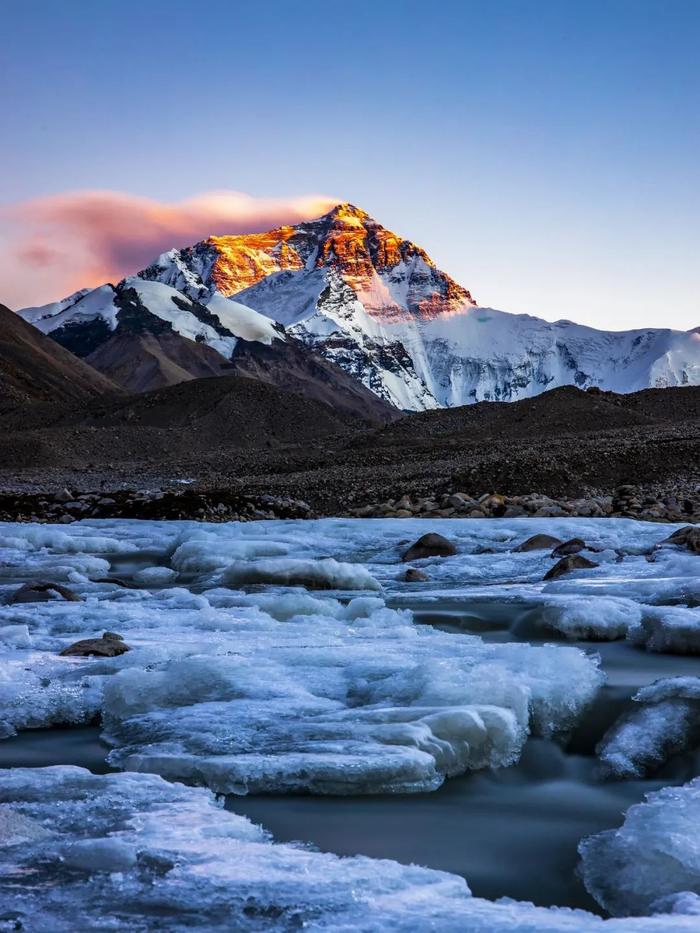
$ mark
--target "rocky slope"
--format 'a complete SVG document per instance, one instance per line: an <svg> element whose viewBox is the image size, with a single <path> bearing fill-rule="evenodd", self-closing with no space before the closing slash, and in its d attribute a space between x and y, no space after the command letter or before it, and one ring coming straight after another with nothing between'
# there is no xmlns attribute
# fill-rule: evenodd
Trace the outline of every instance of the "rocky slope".
<svg viewBox="0 0 700 933"><path fill-rule="evenodd" d="M66 467L85 473L96 467L107 482L112 481L116 464L125 466L135 476L152 467L170 474L178 461L196 460L203 468L220 450L269 449L299 444L309 448L329 437L345 435L368 428L368 423L319 401L241 376L230 375L184 382L167 388L131 396L104 397L91 402L21 406L4 411L0 439L0 469L20 470L37 466L49 477L54 467ZM235 483L235 470L228 479Z"/></svg>
<svg viewBox="0 0 700 933"><path fill-rule="evenodd" d="M205 344L230 361L240 341L276 348L281 340L295 338L343 370L383 400L403 410L422 410L463 405L484 400L509 401L531 397L554 387L571 384L583 388L594 386L618 392L700 383L700 333L653 329L619 332L601 331L564 321L553 323L478 306L469 292L436 267L424 250L381 226L365 212L349 204L341 204L319 219L258 234L212 237L193 246L164 253L151 266L116 287L108 286L41 308L25 309L22 316L81 354L119 328L124 311L117 309L125 292L136 292L141 304L185 338ZM274 326L284 326L286 338Z"/></svg>
<svg viewBox="0 0 700 933"><path fill-rule="evenodd" d="M304 500L321 514L341 514L371 506L368 514L423 513L427 516L450 509L459 517L484 510L484 494L496 493L507 499L491 498L486 514L499 514L501 505L534 511L555 506L542 497L556 499L568 515L570 503L578 514L628 514L677 520L700 519L700 386L620 395L563 387L517 403L488 403L408 415L395 425L376 430L312 401L249 379L225 377L192 382L115 403L95 402L57 411L34 405L5 417L0 435L0 489L57 491L65 486L84 493L103 490L228 489L254 498L267 495ZM612 502L622 484L636 490L626 503ZM466 495L463 507L443 502L454 491Z"/></svg>
<svg viewBox="0 0 700 933"><path fill-rule="evenodd" d="M89 364L132 392L150 391L194 379L226 375L242 375L325 402L341 412L382 423L397 417L398 411L330 361L320 356L292 335L286 335L283 327L244 305L216 295L205 304L163 283L131 276L115 286L106 285L47 306L26 309L21 314L63 346L84 358Z"/></svg>
<svg viewBox="0 0 700 933"><path fill-rule="evenodd" d="M120 391L116 385L85 363L28 324L4 305L0 305L0 402L3 406L20 402L53 400L68 401L83 399L108 393L116 394Z"/></svg>

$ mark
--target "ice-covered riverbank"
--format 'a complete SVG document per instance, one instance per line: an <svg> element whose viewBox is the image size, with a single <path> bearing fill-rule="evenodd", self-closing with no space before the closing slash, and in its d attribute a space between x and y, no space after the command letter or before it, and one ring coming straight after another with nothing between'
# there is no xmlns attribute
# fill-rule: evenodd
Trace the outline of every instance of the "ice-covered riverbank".
<svg viewBox="0 0 700 933"><path fill-rule="evenodd" d="M685 687L662 687L677 712L673 744L660 735L654 767L672 767L673 781L692 776L695 708L692 695L700 626L700 556L662 542L674 528L623 520L501 520L430 523L454 543L457 554L414 563L429 579L407 584L402 556L410 542L427 530L425 521L339 520L208 525L183 522L86 521L65 527L0 524L0 728L7 737L20 730L101 719L112 768L149 773L99 778L62 769L0 773L7 832L0 883L19 895L11 868L23 830L28 871L46 875L33 903L37 916L58 918L73 930L81 909L106 910L118 887L125 892L123 929L154 929L159 910L170 914L200 911L204 929L232 929L232 916L254 928L286 929L298 922L341 929L465 929L596 929L604 922L590 914L553 912L472 898L458 877L364 859L345 860L269 842L238 817L212 817L202 792L160 783L158 776L230 793L390 794L399 801L408 826L411 806L451 777L489 767L505 775L534 735L587 754L586 781L597 782L591 746L620 715L630 718L630 695L659 677L685 676ZM594 879L589 889L617 914L676 910L660 919L608 922L610 929L692 929L695 900L663 887L613 901ZM585 541L579 553L595 565L543 583L555 561L548 550L517 551L524 540L539 532ZM77 641L106 631L119 632L130 651L108 658L61 657L58 652ZM226 827L216 869L211 850L165 829L179 808L188 807L196 836L209 839L211 821ZM76 601L10 602L19 585L41 579L70 587ZM664 876L663 846L653 855L664 825L660 815L650 833L647 874ZM695 852L687 851L687 867L668 883L700 891ZM116 807L105 823L85 819L82 808L103 797ZM143 835L140 793L162 801L161 820L151 819ZM694 790L674 799L674 825L693 812ZM48 827L67 807L73 816L50 838L23 818ZM589 843L585 860L610 860L611 844ZM148 860L163 849L178 867L155 871ZM607 685L590 638L605 639L602 666L611 670ZM107 863L123 842L130 852L121 868ZM106 852L73 865L65 851ZM36 782L42 810L20 796ZM624 719L618 725L618 742L636 741ZM242 857L241 845L254 839L254 860ZM203 889L219 914L202 912ZM592 727L591 711L601 709L605 724ZM135 814L121 812L127 787ZM45 799L48 786L56 786L55 800ZM74 804L60 804L61 787ZM254 816L265 820L262 803Z"/></svg>

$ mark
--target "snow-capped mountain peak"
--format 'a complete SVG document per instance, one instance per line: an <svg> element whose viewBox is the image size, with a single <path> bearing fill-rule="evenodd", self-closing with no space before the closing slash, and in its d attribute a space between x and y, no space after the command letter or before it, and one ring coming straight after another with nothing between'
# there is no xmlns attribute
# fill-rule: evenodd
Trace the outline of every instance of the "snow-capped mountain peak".
<svg viewBox="0 0 700 933"><path fill-rule="evenodd" d="M147 268L118 285L77 294L54 305L25 310L21 315L59 338L80 329L83 334L96 332L96 316L113 331L120 319L119 296L128 288L143 308L187 338L206 343L229 359L236 339L267 343L281 336L278 327L338 365L381 398L404 410L460 405L482 400L517 400L566 383L628 392L647 387L700 383L700 339L696 333L649 329L619 333L595 330L563 319L555 323L477 306L469 291L437 268L424 249L383 227L362 209L343 202L319 218L261 233L212 236L188 248L168 250Z"/></svg>

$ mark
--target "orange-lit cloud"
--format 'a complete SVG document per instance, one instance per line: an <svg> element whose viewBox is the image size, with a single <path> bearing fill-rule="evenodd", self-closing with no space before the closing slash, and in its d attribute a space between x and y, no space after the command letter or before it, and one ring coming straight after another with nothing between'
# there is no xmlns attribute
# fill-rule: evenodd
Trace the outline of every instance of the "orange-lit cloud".
<svg viewBox="0 0 700 933"><path fill-rule="evenodd" d="M39 198L0 209L0 302L16 308L58 299L78 289L117 280L146 266L162 252L170 248L190 245L208 236L263 231L281 225L315 217L327 211L336 201L319 195L282 199L256 198L233 191L208 192L180 202L168 203L114 191L84 191Z"/></svg>

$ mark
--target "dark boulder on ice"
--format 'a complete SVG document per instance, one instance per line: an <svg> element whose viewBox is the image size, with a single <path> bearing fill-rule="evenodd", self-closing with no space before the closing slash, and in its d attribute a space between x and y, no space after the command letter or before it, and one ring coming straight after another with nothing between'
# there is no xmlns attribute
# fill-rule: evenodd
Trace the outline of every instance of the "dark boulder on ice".
<svg viewBox="0 0 700 933"><path fill-rule="evenodd" d="M552 557L564 557L576 554L587 547L586 543L583 539L577 538L573 538L561 543L552 550Z"/></svg>
<svg viewBox="0 0 700 933"><path fill-rule="evenodd" d="M661 543L668 544L672 544L684 547L692 552L700 554L700 526L689 525L679 529Z"/></svg>
<svg viewBox="0 0 700 933"><path fill-rule="evenodd" d="M527 552L537 550L546 550L554 548L562 544L561 540L553 536L546 534L535 534L514 548L514 552Z"/></svg>
<svg viewBox="0 0 700 933"><path fill-rule="evenodd" d="M67 647L60 652L60 656L71 656L86 657L90 656L111 657L118 656L130 650L129 646L125 643L121 635L105 631L101 638L92 638L81 640Z"/></svg>
<svg viewBox="0 0 700 933"><path fill-rule="evenodd" d="M595 568L598 564L583 557L578 554L574 554L561 558L545 575L543 579L544 581L556 579L575 570Z"/></svg>
<svg viewBox="0 0 700 933"><path fill-rule="evenodd" d="M405 582L424 582L430 579L426 573L416 568L410 568L406 570L404 578Z"/></svg>
<svg viewBox="0 0 700 933"><path fill-rule="evenodd" d="M15 604L61 600L76 602L82 602L82 598L67 587L57 583L35 581L22 586L12 594L9 600L9 604Z"/></svg>
<svg viewBox="0 0 700 933"><path fill-rule="evenodd" d="M418 539L404 554L402 560L407 561L417 560L435 556L451 556L457 553L456 547L447 539L443 536L437 533L429 532Z"/></svg>

